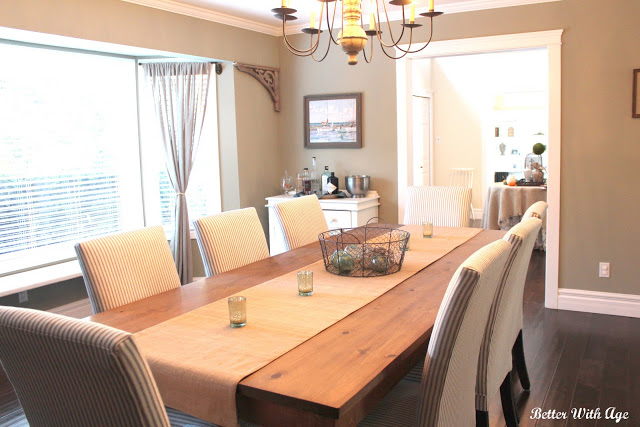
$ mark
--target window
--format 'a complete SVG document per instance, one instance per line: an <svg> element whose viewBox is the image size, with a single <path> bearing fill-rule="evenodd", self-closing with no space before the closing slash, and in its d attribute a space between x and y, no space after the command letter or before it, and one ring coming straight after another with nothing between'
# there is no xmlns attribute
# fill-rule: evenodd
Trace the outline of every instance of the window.
<svg viewBox="0 0 640 427"><path fill-rule="evenodd" d="M0 69L0 276L76 258L72 245L81 240L156 224L170 225L173 212L173 194L162 168L162 152L139 142L137 68L136 59L39 47L0 43L0 54L4 64ZM208 104L207 142L203 139L189 187L191 218L220 212L216 117L215 86L213 82L213 102ZM156 171L151 173L154 160ZM145 161L141 169L141 156Z"/></svg>

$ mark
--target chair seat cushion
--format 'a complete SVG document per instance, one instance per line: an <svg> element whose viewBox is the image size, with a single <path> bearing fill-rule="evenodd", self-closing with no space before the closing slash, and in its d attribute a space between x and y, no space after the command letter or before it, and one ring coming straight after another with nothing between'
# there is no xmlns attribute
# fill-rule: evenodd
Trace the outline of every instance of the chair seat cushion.
<svg viewBox="0 0 640 427"><path fill-rule="evenodd" d="M216 425L202 420L190 415L169 407L165 407L169 420L171 427L217 427Z"/></svg>
<svg viewBox="0 0 640 427"><path fill-rule="evenodd" d="M416 420L417 408L420 396L420 382L403 379L397 384L359 424L360 427L387 426L400 426L407 427L416 425Z"/></svg>

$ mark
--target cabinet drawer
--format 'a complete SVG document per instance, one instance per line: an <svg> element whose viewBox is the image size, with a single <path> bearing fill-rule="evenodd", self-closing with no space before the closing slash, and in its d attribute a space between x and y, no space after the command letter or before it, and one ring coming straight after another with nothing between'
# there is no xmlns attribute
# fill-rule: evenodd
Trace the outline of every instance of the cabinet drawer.
<svg viewBox="0 0 640 427"><path fill-rule="evenodd" d="M351 217L351 212L347 211L327 210L323 210L329 229L344 228L352 228Z"/></svg>

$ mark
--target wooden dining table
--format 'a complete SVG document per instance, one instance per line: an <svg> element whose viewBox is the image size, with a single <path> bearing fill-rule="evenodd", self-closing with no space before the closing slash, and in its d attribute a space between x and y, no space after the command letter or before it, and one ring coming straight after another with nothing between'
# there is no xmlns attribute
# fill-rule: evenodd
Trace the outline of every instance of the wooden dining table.
<svg viewBox="0 0 640 427"><path fill-rule="evenodd" d="M236 401L239 419L263 425L337 426L356 425L424 356L439 307L449 282L459 265L476 250L502 237L505 231L484 230L460 246L374 300L243 379L237 386ZM271 257L228 272L196 281L191 284L88 317L93 321L133 333L141 331L320 260L323 256L318 242Z"/></svg>

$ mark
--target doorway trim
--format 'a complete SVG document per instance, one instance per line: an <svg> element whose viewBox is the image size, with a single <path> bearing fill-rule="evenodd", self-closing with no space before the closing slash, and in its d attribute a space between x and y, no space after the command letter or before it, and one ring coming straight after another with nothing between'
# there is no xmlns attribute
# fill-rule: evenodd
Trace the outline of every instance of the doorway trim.
<svg viewBox="0 0 640 427"><path fill-rule="evenodd" d="M406 188L413 183L411 149L413 145L412 136L412 67L410 61L419 59L535 48L547 48L549 69L549 154L547 199L549 206L546 219L547 223L546 271L545 290L545 307L554 309L558 308L559 264L559 247L561 164L561 41L563 29L555 30L430 42L429 48L416 54L410 54L396 62L397 123L398 187L398 216L399 222L403 221ZM400 46L406 50L409 46Z"/></svg>

